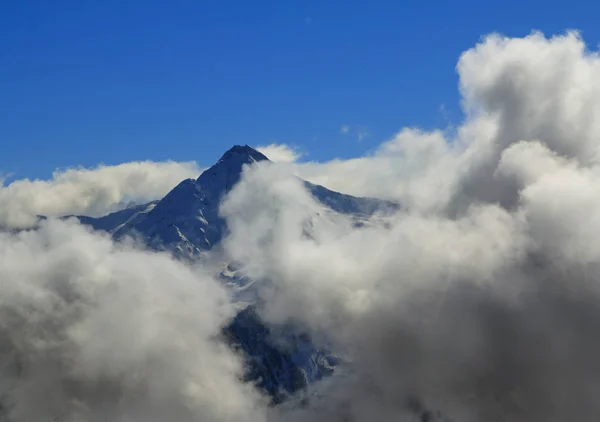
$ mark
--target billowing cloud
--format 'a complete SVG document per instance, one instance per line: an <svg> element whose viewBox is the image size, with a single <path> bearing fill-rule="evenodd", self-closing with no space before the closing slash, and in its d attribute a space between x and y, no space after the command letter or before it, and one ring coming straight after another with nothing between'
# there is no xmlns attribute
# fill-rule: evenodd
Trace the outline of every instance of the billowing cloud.
<svg viewBox="0 0 600 422"><path fill-rule="evenodd" d="M35 223L36 215L57 216L77 214L82 215L99 216L115 210L125 202L145 202L162 197L171 189L184 179L198 176L201 171L194 162L185 163L171 162L145 162L133 162L111 166L100 166L92 169L74 168L55 172L50 180L39 180L21 179L0 187L0 227L26 227Z"/></svg>
<svg viewBox="0 0 600 422"><path fill-rule="evenodd" d="M297 149L291 146L284 144L268 144L270 145L259 146L255 148L262 153L270 159L271 161L278 162L288 163L297 161L302 155Z"/></svg>
<svg viewBox="0 0 600 422"><path fill-rule="evenodd" d="M296 174L316 183L322 183L333 189L359 195L393 199L422 208L454 207L458 211L474 201L502 201L504 205L515 204L517 188L495 178L494 172L503 151L512 144L524 140L537 140L556 153L577 159L586 165L598 162L598 139L600 135L600 60L596 54L586 50L585 44L577 33L571 32L565 35L548 38L537 32L523 38L508 38L497 35L488 36L479 44L462 55L457 65L465 119L451 134L440 131L425 132L418 129L403 129L392 139L384 143L371 155L350 160L302 163L296 167Z"/></svg>
<svg viewBox="0 0 600 422"><path fill-rule="evenodd" d="M318 391L322 398L308 401L300 407L275 411L285 421L451 420L468 422L493 421L594 421L600 411L597 396L600 392L600 339L600 250L595 235L600 229L600 166L597 149L600 132L600 57L588 51L576 32L551 38L535 33L517 40L493 35L462 55L457 66L466 119L453 134L405 129L369 156L352 160L288 165L262 165L246 171L243 179L221 206L232 232L224 242L225 250L253 277L272 280L271 287L263 291L265 320L275 322L293 321L340 352L348 363L345 374ZM404 206L398 215L357 228L344 218L323 211L295 178L296 174L338 190L399 200Z"/></svg>
<svg viewBox="0 0 600 422"><path fill-rule="evenodd" d="M424 132L416 128L405 128L392 139L384 143L371 155L353 159L342 160L338 159L322 163L316 162L298 163L294 169L295 173L305 179L338 191L360 196L368 196L399 201L412 206L429 209L445 205L453 191L456 180L457 157L454 151L456 147L450 146L442 131Z"/></svg>
<svg viewBox="0 0 600 422"><path fill-rule="evenodd" d="M243 369L241 361L220 339L220 330L235 312L223 287L198 269L193 269L165 255L143 251L126 244L115 244L109 238L89 232L74 222L49 221L42 223L40 230L0 235L0 399L0 419L15 422L48 421L82 422L121 421L256 421L265 420L260 410L261 399L251 386L239 382Z"/></svg>

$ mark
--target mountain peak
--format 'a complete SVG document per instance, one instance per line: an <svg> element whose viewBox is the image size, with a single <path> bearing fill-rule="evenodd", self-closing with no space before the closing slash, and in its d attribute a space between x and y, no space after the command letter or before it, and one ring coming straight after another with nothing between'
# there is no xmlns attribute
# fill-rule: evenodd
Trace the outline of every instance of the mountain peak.
<svg viewBox="0 0 600 422"><path fill-rule="evenodd" d="M239 179L243 170L243 166L262 161L269 161L267 157L258 151L247 145L235 145L223 154L217 163L202 173L197 179L197 183L208 192L212 192L218 197L230 190Z"/></svg>
<svg viewBox="0 0 600 422"><path fill-rule="evenodd" d="M241 162L244 164L250 164L253 162L268 160L266 156L261 153L253 148L247 145L235 145L224 153L217 163L217 165L223 162Z"/></svg>

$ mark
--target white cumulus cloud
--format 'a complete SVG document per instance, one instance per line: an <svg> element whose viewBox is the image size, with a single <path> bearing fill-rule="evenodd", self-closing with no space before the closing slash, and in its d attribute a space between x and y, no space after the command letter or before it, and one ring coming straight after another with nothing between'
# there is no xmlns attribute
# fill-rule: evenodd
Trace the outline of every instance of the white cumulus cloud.
<svg viewBox="0 0 600 422"><path fill-rule="evenodd" d="M265 155L270 160L275 162L279 162L288 163L297 161L302 155L297 149L291 146L284 144L271 144L267 145L261 146L256 147L257 150Z"/></svg>
<svg viewBox="0 0 600 422"><path fill-rule="evenodd" d="M132 162L111 166L99 166L91 169L77 168L55 171L50 180L30 179L18 179L7 185L0 185L0 226L9 227L26 227L36 223L36 215L57 216L76 214L81 215L99 216L115 210L125 202L145 202L160 198L185 178L198 177L201 171L194 162L183 163L175 162Z"/></svg>

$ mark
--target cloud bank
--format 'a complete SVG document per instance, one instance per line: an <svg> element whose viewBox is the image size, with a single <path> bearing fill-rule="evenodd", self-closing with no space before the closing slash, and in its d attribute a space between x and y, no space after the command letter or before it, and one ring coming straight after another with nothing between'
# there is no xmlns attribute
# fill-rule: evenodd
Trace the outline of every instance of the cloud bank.
<svg viewBox="0 0 600 422"><path fill-rule="evenodd" d="M597 157L600 134L600 57L588 51L576 32L549 38L535 32L522 39L509 39L494 34L461 56L457 67L466 118L451 138L442 131L425 132L414 128L404 129L370 156L353 160L289 165L262 165L249 170L221 207L232 231L224 243L226 251L253 277L271 279L274 287L262 292L265 302L262 317L271 322L293 321L309 330L315 339L327 339L351 361L348 375L332 381L319 400L311 400L302 407L275 412L285 421L449 420L454 421L595 421L600 410L597 398L600 391L600 339L600 249L595 234L600 231L600 164ZM357 229L342 217L325 213L303 188L294 174L342 191L397 199L405 208L384 224L371 224Z"/></svg>
<svg viewBox="0 0 600 422"><path fill-rule="evenodd" d="M121 421L244 421L263 420L259 408L260 398L251 386L239 382L243 369L240 359L230 351L220 339L220 329L235 314L228 295L222 286L198 270L190 268L164 254L151 253L127 244L116 244L107 237L91 233L73 222L50 221L42 223L40 230L0 235L0 398L0 419L17 422L48 421L82 422Z"/></svg>
<svg viewBox="0 0 600 422"><path fill-rule="evenodd" d="M142 161L144 162L131 162L113 166L101 166L91 169L75 168L54 172L51 180L39 180L19 179L7 185L0 185L0 227L28 227L36 223L38 215L50 216L79 215L100 216L116 210L125 203L131 201L141 203L150 201L161 197L184 179L198 176L202 172L195 163L161 162Z"/></svg>

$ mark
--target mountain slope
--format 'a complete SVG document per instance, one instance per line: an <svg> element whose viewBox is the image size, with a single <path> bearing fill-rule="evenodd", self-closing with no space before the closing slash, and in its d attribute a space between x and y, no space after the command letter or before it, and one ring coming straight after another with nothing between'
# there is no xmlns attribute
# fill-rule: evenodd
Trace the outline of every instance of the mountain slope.
<svg viewBox="0 0 600 422"><path fill-rule="evenodd" d="M98 218L83 216L79 216L77 217L81 223L91 226L96 230L102 230L110 233L114 233L123 228L136 224L139 220L143 219L145 215L153 209L159 201L155 201L144 204L138 205L115 212L109 214L105 216Z"/></svg>
<svg viewBox="0 0 600 422"><path fill-rule="evenodd" d="M222 199L240 179L244 166L268 160L264 155L246 145L233 147L225 153L217 163L205 171L196 179L184 180L159 201L131 208L100 218L80 217L80 221L97 229L109 232L117 239L127 235L133 236L154 250L166 250L181 258L196 259L219 244L226 229L226 223L219 215L219 206ZM256 298L251 280L237 274L231 263L220 275L224 283L237 289L237 298L251 304L238 314L224 332L234 348L243 351L248 361L247 379L254 381L270 395L275 403L282 401L286 396L331 373L336 360L325 351L315 348L306 336L292 336L284 347L279 340L286 336L285 332L274 335L261 320L252 301ZM394 210L398 208L397 204L370 198L359 198L342 194L308 182L303 182L314 198L335 212L351 215L359 220L381 210Z"/></svg>

